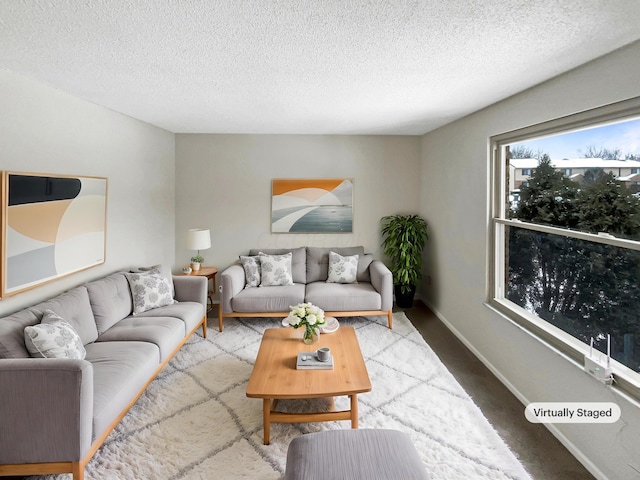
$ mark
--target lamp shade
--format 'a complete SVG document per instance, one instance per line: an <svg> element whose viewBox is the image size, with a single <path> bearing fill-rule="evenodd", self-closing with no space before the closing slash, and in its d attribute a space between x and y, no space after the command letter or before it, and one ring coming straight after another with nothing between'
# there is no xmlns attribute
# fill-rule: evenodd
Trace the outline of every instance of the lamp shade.
<svg viewBox="0 0 640 480"><path fill-rule="evenodd" d="M187 237L187 248L190 250L203 250L207 249L211 247L210 230L208 229L189 229Z"/></svg>

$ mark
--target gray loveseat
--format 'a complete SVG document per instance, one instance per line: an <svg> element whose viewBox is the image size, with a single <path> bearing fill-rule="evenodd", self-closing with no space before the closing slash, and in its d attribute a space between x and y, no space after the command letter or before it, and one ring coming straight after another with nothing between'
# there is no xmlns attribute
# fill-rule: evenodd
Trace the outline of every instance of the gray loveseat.
<svg viewBox="0 0 640 480"><path fill-rule="evenodd" d="M154 378L193 333L201 326L206 337L206 308L207 282L204 277L172 277L176 302L131 315L135 307L126 273L119 272L72 289L58 296L0 319L0 476L72 472L74 480L84 479L84 467L114 428ZM25 327L43 328L47 325L40 322L50 312L54 312L72 326L82 342L86 355L84 359L54 358L32 358L25 344ZM170 286L170 280L165 277L164 287Z"/></svg>
<svg viewBox="0 0 640 480"><path fill-rule="evenodd" d="M291 252L292 285L248 287L245 269L241 263L233 264L221 273L221 304L219 310L219 328L222 332L225 317L286 317L289 312L289 307L304 302L309 302L323 309L327 315L338 317L387 315L388 325L392 329L393 283L391 271L379 260L373 259L373 254L365 254L364 247L302 247L287 249L252 249L248 256L256 256L261 252L268 255L282 255ZM330 251L346 257L358 255L357 283L327 283Z"/></svg>

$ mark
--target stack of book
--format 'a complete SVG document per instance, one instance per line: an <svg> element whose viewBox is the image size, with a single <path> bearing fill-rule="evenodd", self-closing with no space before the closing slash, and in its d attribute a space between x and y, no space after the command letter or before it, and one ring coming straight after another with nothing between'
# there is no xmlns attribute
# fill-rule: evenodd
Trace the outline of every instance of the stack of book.
<svg viewBox="0 0 640 480"><path fill-rule="evenodd" d="M332 370L334 366L333 356L331 355L328 361L322 361L318 360L315 352L298 352L296 369L311 369Z"/></svg>

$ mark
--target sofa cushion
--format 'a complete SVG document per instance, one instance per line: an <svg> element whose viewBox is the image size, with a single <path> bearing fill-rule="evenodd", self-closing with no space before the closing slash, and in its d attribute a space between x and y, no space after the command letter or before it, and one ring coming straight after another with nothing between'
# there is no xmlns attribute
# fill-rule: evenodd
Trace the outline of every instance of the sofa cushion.
<svg viewBox="0 0 640 480"><path fill-rule="evenodd" d="M51 310L67 321L75 330L80 336L84 345L93 342L97 339L98 335L97 329L87 290L85 286L80 286L46 301L32 307L36 311L42 316L46 310Z"/></svg>
<svg viewBox="0 0 640 480"><path fill-rule="evenodd" d="M259 254L261 278L260 286L276 286L293 285L291 265L292 254L290 252L280 255L275 255Z"/></svg>
<svg viewBox="0 0 640 480"><path fill-rule="evenodd" d="M301 284L295 284L287 286L273 286L250 289L244 289L231 300L233 311L240 312L286 312L285 316L289 311L290 306L304 302L305 285Z"/></svg>
<svg viewBox="0 0 640 480"><path fill-rule="evenodd" d="M93 366L93 380L94 384L93 401L93 432L92 441L103 432L115 419L122 410L128 407L135 395L145 386L158 367L160 360L159 348L153 343L130 341L120 342L96 342L86 346L87 354L86 358Z"/></svg>
<svg viewBox="0 0 640 480"><path fill-rule="evenodd" d="M370 282L371 278L369 268L374 259L373 254L369 253L365 254L359 255L358 261L358 265L357 282Z"/></svg>
<svg viewBox="0 0 640 480"><path fill-rule="evenodd" d="M205 314L205 306L199 302L180 302L153 309L136 315L137 318L144 317L171 317L180 319L184 325L184 335L188 334L198 326L202 320Z"/></svg>
<svg viewBox="0 0 640 480"><path fill-rule="evenodd" d="M306 274L306 283L318 282L319 281L325 282L328 277L329 252L333 251L338 254L343 256L360 255L364 254L364 247L360 246L355 247L336 247L332 248L318 247L307 247Z"/></svg>
<svg viewBox="0 0 640 480"><path fill-rule="evenodd" d="M25 327L38 324L42 316L40 313L32 308L19 311L9 316L0 319L0 358L29 358L30 354L25 345L24 332Z"/></svg>
<svg viewBox="0 0 640 480"><path fill-rule="evenodd" d="M167 358L185 337L185 325L183 321L177 318L163 317L152 317L130 316L120 321L101 335L98 339L97 342L110 341L140 341L153 343L158 346L160 353L160 360L162 361Z"/></svg>
<svg viewBox="0 0 640 480"><path fill-rule="evenodd" d="M306 247L298 247L300 248L276 249L251 249L248 255L255 256L261 252L268 255L282 255L291 252L292 254L291 266L293 283L306 283Z"/></svg>
<svg viewBox="0 0 640 480"><path fill-rule="evenodd" d="M347 311L370 310L381 310L381 296L373 287L370 283L344 284L329 283L322 281L306 284L305 302L309 302L321 308L326 311Z"/></svg>
<svg viewBox="0 0 640 480"><path fill-rule="evenodd" d="M37 358L57 358L84 359L86 354L85 350L80 337L70 324L52 311L46 310L40 324L25 327L24 331L25 337L25 344L32 357Z"/></svg>
<svg viewBox="0 0 640 480"><path fill-rule="evenodd" d="M134 315L156 308L173 303L172 289L170 280L156 270L151 270L147 272L133 273L124 273L130 286L133 304L133 313Z"/></svg>
<svg viewBox="0 0 640 480"><path fill-rule="evenodd" d="M358 263L359 255L343 256L331 251L329 254L328 275L327 282L332 283L357 283Z"/></svg>
<svg viewBox="0 0 640 480"><path fill-rule="evenodd" d="M239 256L242 265L245 272L245 287L256 287L260 285L261 277L260 261L258 256Z"/></svg>
<svg viewBox="0 0 640 480"><path fill-rule="evenodd" d="M85 285L88 291L91 307L93 311L99 336L120 320L130 315L133 307L131 293L129 284L123 272L118 272L95 281L90 282Z"/></svg>

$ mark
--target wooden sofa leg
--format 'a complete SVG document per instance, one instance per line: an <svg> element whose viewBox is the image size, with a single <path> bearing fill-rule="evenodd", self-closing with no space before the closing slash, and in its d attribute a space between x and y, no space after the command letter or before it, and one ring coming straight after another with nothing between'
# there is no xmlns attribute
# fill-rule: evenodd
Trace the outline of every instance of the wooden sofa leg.
<svg viewBox="0 0 640 480"><path fill-rule="evenodd" d="M206 338L207 338L207 317L206 312L202 323L203 337Z"/></svg>
<svg viewBox="0 0 640 480"><path fill-rule="evenodd" d="M391 310L389 311L388 312L388 325L389 329L392 329L393 319L393 315Z"/></svg>
<svg viewBox="0 0 640 480"><path fill-rule="evenodd" d="M73 480L84 480L84 466L85 466L84 462L72 462L72 476Z"/></svg>
<svg viewBox="0 0 640 480"><path fill-rule="evenodd" d="M222 332L223 330L223 320L222 305L219 305L218 315L219 325L219 331Z"/></svg>

